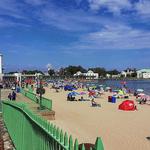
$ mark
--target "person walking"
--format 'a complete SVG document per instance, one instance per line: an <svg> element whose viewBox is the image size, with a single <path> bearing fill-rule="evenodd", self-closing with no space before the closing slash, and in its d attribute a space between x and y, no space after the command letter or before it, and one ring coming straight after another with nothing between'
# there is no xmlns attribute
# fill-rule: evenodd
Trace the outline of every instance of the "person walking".
<svg viewBox="0 0 150 150"><path fill-rule="evenodd" d="M16 100L16 94L13 90L12 95L12 100Z"/></svg>
<svg viewBox="0 0 150 150"><path fill-rule="evenodd" d="M12 100L12 96L10 92L8 95L8 99L11 100Z"/></svg>

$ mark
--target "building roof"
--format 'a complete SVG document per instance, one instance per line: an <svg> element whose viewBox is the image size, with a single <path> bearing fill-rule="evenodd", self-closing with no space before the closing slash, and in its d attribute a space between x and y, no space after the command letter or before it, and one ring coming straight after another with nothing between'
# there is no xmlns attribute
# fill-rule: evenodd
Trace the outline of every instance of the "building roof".
<svg viewBox="0 0 150 150"><path fill-rule="evenodd" d="M145 73L150 73L150 69L142 69L137 71L138 73L147 72Z"/></svg>
<svg viewBox="0 0 150 150"><path fill-rule="evenodd" d="M86 73L95 73L91 70L90 70Z"/></svg>

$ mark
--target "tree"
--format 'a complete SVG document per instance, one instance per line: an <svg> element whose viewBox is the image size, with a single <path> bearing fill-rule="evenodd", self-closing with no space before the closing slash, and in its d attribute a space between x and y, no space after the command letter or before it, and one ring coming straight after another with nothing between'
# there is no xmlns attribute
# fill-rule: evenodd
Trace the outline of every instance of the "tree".
<svg viewBox="0 0 150 150"><path fill-rule="evenodd" d="M24 70L23 69L22 74L36 74L37 73L44 74L42 71L38 70Z"/></svg>
<svg viewBox="0 0 150 150"><path fill-rule="evenodd" d="M16 71L12 72L14 71L10 72L7 73L10 74L19 73Z"/></svg>
<svg viewBox="0 0 150 150"><path fill-rule="evenodd" d="M114 69L114 70L107 71L108 74L113 75L118 75L120 72L118 70Z"/></svg>
<svg viewBox="0 0 150 150"><path fill-rule="evenodd" d="M54 69L49 69L48 72L49 75L51 76L55 75L55 73Z"/></svg>
<svg viewBox="0 0 150 150"><path fill-rule="evenodd" d="M58 72L59 76L64 76L65 74L65 69L62 67L61 67Z"/></svg>
<svg viewBox="0 0 150 150"><path fill-rule="evenodd" d="M131 74L131 77L137 77L137 73L135 72Z"/></svg>
<svg viewBox="0 0 150 150"><path fill-rule="evenodd" d="M70 76L72 76L79 71L83 72L82 73L86 72L86 68L85 70L82 66L69 66L65 68L64 69L64 74Z"/></svg>

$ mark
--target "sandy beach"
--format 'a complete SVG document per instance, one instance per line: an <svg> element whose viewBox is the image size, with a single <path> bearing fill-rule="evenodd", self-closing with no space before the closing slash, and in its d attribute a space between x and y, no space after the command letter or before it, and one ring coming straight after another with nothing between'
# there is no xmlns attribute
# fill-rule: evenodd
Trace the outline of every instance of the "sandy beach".
<svg viewBox="0 0 150 150"><path fill-rule="evenodd" d="M73 136L74 140L77 137L80 143L94 143L97 137L101 137L103 141L106 150L150 150L150 141L145 138L150 135L150 119L148 115L150 114L150 105L140 105L135 102L137 106L138 111L124 111L118 110L118 105L125 99L118 99L116 103L108 103L107 96L112 94L106 93L99 98L96 98L95 101L101 104L101 107L91 107L91 101L75 101L71 102L66 100L67 94L70 92L66 91L61 91L57 93L54 89L46 88L46 92L44 96L53 100L53 109L56 114L56 120L52 121L52 122L65 131ZM130 97L131 100L134 100L134 97ZM80 88L79 91L83 91Z"/></svg>
<svg viewBox="0 0 150 150"><path fill-rule="evenodd" d="M101 104L101 107L91 107L91 101L67 101L67 97L68 91L61 91L57 93L54 89L46 88L46 92L43 96L52 99L53 105L53 109L55 112L55 120L49 121L52 122L61 129L65 132L65 131L73 136L73 139L77 138L79 140L79 144L82 143L94 143L97 137L101 137L104 145L105 150L150 150L150 141L145 138L150 136L150 119L148 115L150 114L150 105L140 105L135 101L138 111L126 111L118 110L118 105L125 99L117 99L117 103L109 103L107 99L108 95L112 94L107 92L99 98L94 99L96 102ZM24 101L28 103L32 102L20 94L19 93L17 99ZM7 95L9 91L2 91L2 99L6 99ZM134 100L134 97L130 97L130 99ZM87 94L84 98L88 98ZM77 90L82 92L82 89ZM81 97L76 97L79 98Z"/></svg>

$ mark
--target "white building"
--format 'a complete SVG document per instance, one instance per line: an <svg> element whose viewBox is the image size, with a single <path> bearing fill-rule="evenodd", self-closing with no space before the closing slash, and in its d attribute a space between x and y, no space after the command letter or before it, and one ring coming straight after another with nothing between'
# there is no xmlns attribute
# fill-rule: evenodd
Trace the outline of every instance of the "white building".
<svg viewBox="0 0 150 150"><path fill-rule="evenodd" d="M0 74L4 73L3 72L3 56L4 55L0 54Z"/></svg>
<svg viewBox="0 0 150 150"><path fill-rule="evenodd" d="M120 74L116 74L118 75L113 75L110 77L115 78L120 78Z"/></svg>
<svg viewBox="0 0 150 150"><path fill-rule="evenodd" d="M134 72L135 74L135 71L131 69L128 69L121 72L121 74L122 76L127 77L128 75L131 76Z"/></svg>
<svg viewBox="0 0 150 150"><path fill-rule="evenodd" d="M137 73L137 78L139 78L150 79L150 69L140 69L142 70L138 70Z"/></svg>
<svg viewBox="0 0 150 150"><path fill-rule="evenodd" d="M79 71L75 74L74 75L75 77L79 77L82 76L86 78L87 79L98 79L99 75L98 73L95 73L91 70L90 70L86 73L82 73Z"/></svg>
<svg viewBox="0 0 150 150"><path fill-rule="evenodd" d="M75 75L74 73L74 76L79 77L79 76L83 75L83 72L82 74L79 70Z"/></svg>
<svg viewBox="0 0 150 150"><path fill-rule="evenodd" d="M110 74L106 74L106 78L111 78L111 75Z"/></svg>

